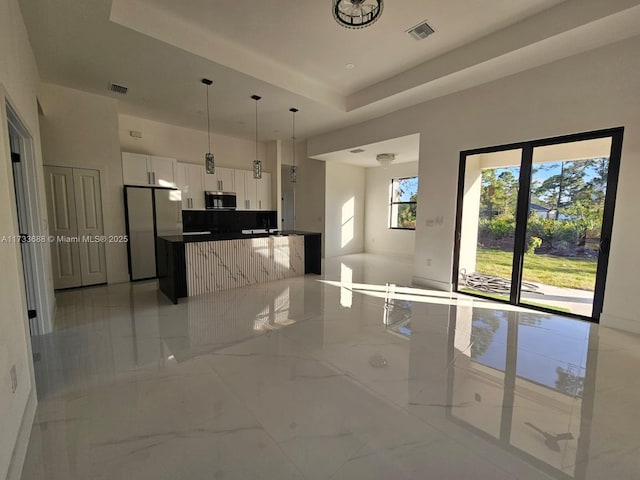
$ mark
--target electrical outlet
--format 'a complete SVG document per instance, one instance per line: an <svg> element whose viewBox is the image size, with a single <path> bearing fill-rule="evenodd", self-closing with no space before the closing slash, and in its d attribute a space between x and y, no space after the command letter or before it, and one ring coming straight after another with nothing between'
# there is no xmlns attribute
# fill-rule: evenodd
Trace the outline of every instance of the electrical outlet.
<svg viewBox="0 0 640 480"><path fill-rule="evenodd" d="M17 389L18 385L17 373L15 364L11 367L10 371L11 387L12 393L15 393Z"/></svg>
<svg viewBox="0 0 640 480"><path fill-rule="evenodd" d="M426 263L429 268L432 264L432 259L430 258L428 258L426 262Z"/></svg>

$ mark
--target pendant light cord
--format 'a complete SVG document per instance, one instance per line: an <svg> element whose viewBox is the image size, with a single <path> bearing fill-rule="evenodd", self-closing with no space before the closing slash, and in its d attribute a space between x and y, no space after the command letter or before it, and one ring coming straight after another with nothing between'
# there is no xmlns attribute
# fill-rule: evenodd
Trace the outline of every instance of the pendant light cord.
<svg viewBox="0 0 640 480"><path fill-rule="evenodd" d="M294 111L292 112L293 116L293 128L292 147L293 162L294 168L296 165L296 158L295 145L296 141L295 130L295 116L296 112Z"/></svg>
<svg viewBox="0 0 640 480"><path fill-rule="evenodd" d="M256 99L255 102L255 140L256 154L255 159L258 160L258 99Z"/></svg>
<svg viewBox="0 0 640 480"><path fill-rule="evenodd" d="M211 153L211 149L210 144L211 146L210 137L210 120L209 99L209 85L207 85L206 88L207 111L207 121L208 141L208 153Z"/></svg>

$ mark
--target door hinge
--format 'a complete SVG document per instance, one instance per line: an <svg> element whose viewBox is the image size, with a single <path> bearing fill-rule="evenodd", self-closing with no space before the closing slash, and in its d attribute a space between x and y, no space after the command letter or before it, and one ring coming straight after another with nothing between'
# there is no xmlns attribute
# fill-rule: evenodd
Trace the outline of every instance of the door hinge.
<svg viewBox="0 0 640 480"><path fill-rule="evenodd" d="M14 163L20 163L21 161L21 156L19 153L11 152L11 161Z"/></svg>
<svg viewBox="0 0 640 480"><path fill-rule="evenodd" d="M31 319L36 318L37 316L37 311L34 309L29 309L28 312L28 318Z"/></svg>

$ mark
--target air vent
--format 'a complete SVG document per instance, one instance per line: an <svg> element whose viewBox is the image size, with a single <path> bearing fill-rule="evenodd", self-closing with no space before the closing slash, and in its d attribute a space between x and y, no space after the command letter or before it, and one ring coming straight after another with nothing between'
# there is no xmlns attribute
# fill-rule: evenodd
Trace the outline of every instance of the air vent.
<svg viewBox="0 0 640 480"><path fill-rule="evenodd" d="M128 87L120 85L114 83L110 83L109 86L109 90L112 92L124 95L125 94L127 93L128 89Z"/></svg>
<svg viewBox="0 0 640 480"><path fill-rule="evenodd" d="M428 21L424 21L419 24L406 31L410 36L416 40L422 40L426 38L436 31L426 22Z"/></svg>
<svg viewBox="0 0 640 480"><path fill-rule="evenodd" d="M350 154L351 153L355 154L362 153L366 150L360 148L356 148L358 149L350 150Z"/></svg>

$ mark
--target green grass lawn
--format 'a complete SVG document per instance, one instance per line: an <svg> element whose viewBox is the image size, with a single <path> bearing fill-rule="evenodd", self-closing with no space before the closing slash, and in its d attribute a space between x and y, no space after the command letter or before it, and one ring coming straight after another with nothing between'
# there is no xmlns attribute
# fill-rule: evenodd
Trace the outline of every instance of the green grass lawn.
<svg viewBox="0 0 640 480"><path fill-rule="evenodd" d="M523 276L524 280L553 286L586 290L593 290L595 285L596 268L597 264L596 259L587 259L567 258L536 254L534 255L525 255ZM476 272L506 278L511 278L512 264L512 253L499 250L478 248L477 255Z"/></svg>

